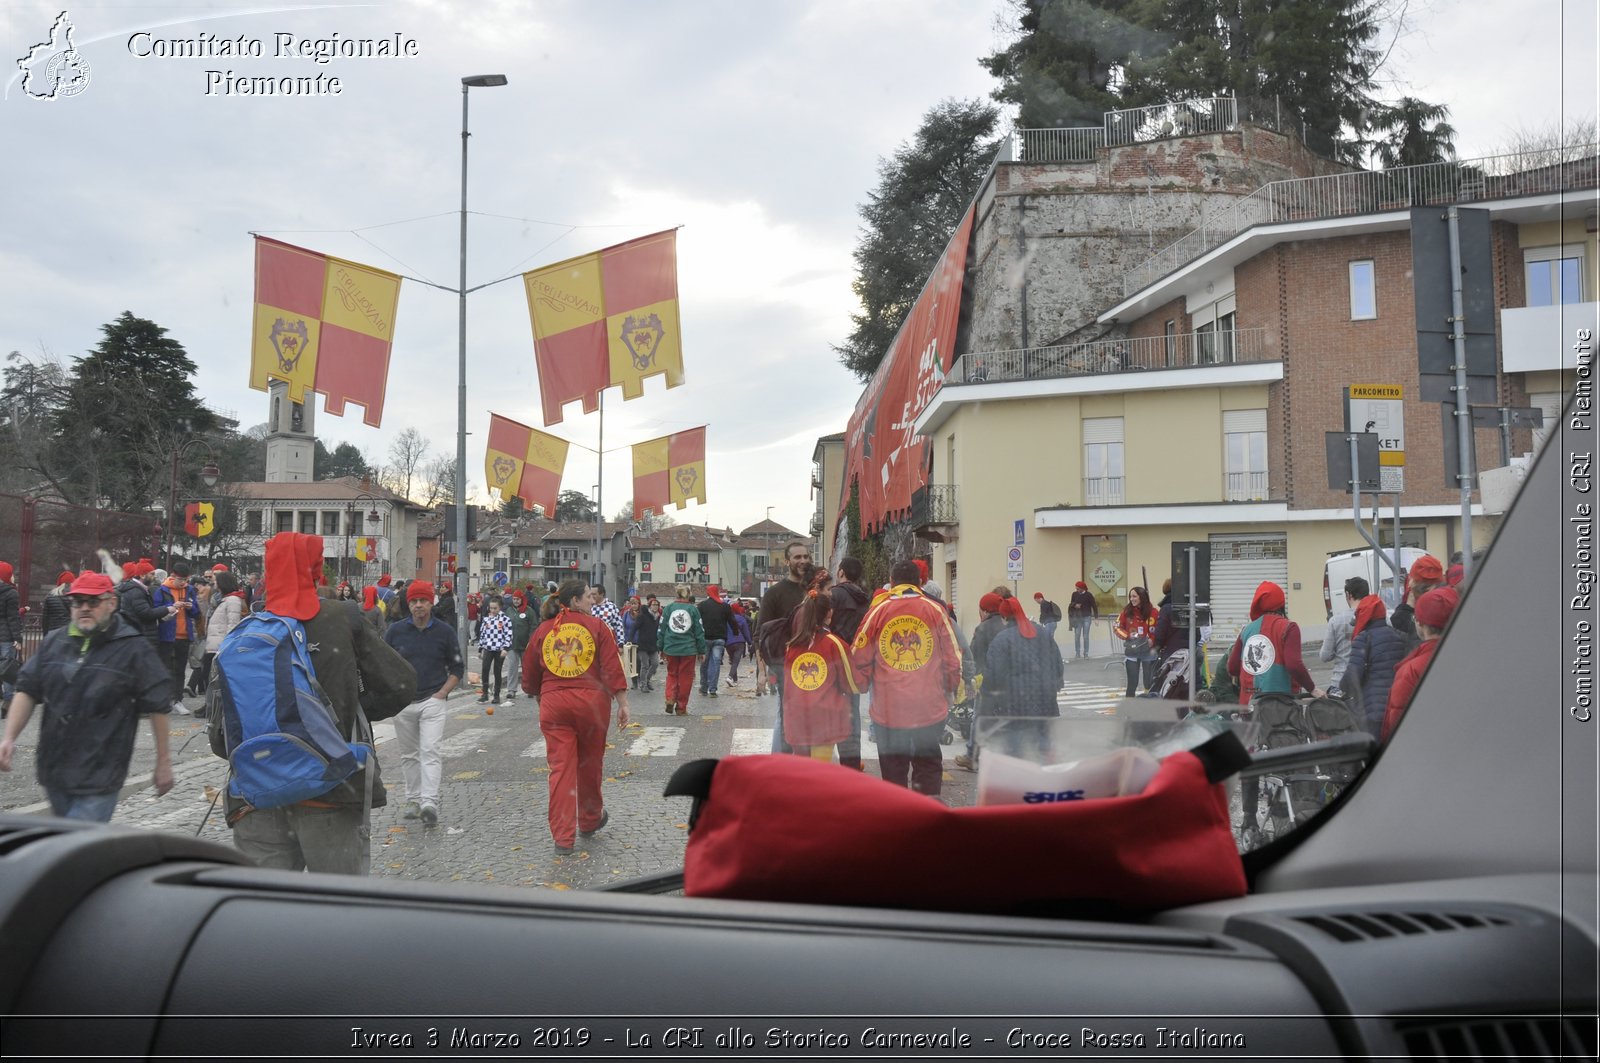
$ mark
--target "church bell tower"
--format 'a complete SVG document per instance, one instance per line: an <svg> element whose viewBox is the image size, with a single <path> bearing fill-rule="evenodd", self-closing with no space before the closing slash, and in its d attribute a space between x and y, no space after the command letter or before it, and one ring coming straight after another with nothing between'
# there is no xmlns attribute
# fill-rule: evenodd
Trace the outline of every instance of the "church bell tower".
<svg viewBox="0 0 1600 1063"><path fill-rule="evenodd" d="M307 391L304 403L291 402L286 381L269 380L269 417L267 426L265 482L290 483L311 482L314 478L315 435L313 426L314 393Z"/></svg>

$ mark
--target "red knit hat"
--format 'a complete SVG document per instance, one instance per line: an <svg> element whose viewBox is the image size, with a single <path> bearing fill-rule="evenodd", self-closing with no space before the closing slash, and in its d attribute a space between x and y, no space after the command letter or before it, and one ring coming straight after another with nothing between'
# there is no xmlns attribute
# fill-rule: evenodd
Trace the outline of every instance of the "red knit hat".
<svg viewBox="0 0 1600 1063"><path fill-rule="evenodd" d="M1025 614L1020 601L1015 598L1002 599L1000 610L1002 615L1014 621L1018 631L1024 638L1031 639L1035 637L1036 630Z"/></svg>
<svg viewBox="0 0 1600 1063"><path fill-rule="evenodd" d="M319 536L283 531L268 541L265 548L265 608L270 612L304 621L316 616L321 605L315 588L323 577L323 539Z"/></svg>
<svg viewBox="0 0 1600 1063"><path fill-rule="evenodd" d="M76 577L71 571L64 570L58 576L56 580L56 585L71 584Z"/></svg>
<svg viewBox="0 0 1600 1063"><path fill-rule="evenodd" d="M377 586L386 587L390 586L392 579L391 574L386 573L381 575L377 582Z"/></svg>
<svg viewBox="0 0 1600 1063"><path fill-rule="evenodd" d="M1043 593L1036 591L1033 596L1035 601L1042 601L1044 597Z"/></svg>
<svg viewBox="0 0 1600 1063"><path fill-rule="evenodd" d="M1459 604L1459 595L1453 587L1439 587L1428 591L1420 597L1415 607L1415 619L1431 628L1442 629L1447 625Z"/></svg>
<svg viewBox="0 0 1600 1063"><path fill-rule="evenodd" d="M377 590L376 586L370 585L363 589L363 609L372 609L376 607L377 599Z"/></svg>
<svg viewBox="0 0 1600 1063"><path fill-rule="evenodd" d="M1078 590L1088 590L1087 585L1084 581L1080 580L1075 582L1075 588Z"/></svg>
<svg viewBox="0 0 1600 1063"><path fill-rule="evenodd" d="M405 596L408 603L414 600L424 600L432 602L435 596L433 586L429 581L417 580L411 582L407 587Z"/></svg>
<svg viewBox="0 0 1600 1063"><path fill-rule="evenodd" d="M226 572L230 571L229 567L225 564L220 563L213 566L211 570L213 572Z"/></svg>
<svg viewBox="0 0 1600 1063"><path fill-rule="evenodd" d="M13 566L8 562L0 561L0 581L11 582L13 578Z"/></svg>
<svg viewBox="0 0 1600 1063"><path fill-rule="evenodd" d="M981 611L989 613L1000 613L1003 600L997 593L989 592L980 597L979 606Z"/></svg>
<svg viewBox="0 0 1600 1063"><path fill-rule="evenodd" d="M1286 599L1283 588L1271 581L1264 581L1258 587L1252 600L1249 619L1254 620L1266 613L1273 612L1284 608Z"/></svg>

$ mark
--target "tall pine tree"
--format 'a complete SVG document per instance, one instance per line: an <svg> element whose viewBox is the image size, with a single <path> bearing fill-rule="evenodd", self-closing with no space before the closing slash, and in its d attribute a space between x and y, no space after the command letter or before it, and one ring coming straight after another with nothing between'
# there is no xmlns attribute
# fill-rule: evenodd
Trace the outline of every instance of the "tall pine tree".
<svg viewBox="0 0 1600 1063"><path fill-rule="evenodd" d="M879 161L879 184L860 211L865 226L853 254L858 273L852 287L861 302L862 312L852 316L853 328L845 343L834 348L842 363L864 381L869 380L884 356L975 193L997 150L998 109L977 100L945 100L928 111L912 141L902 144L891 159Z"/></svg>

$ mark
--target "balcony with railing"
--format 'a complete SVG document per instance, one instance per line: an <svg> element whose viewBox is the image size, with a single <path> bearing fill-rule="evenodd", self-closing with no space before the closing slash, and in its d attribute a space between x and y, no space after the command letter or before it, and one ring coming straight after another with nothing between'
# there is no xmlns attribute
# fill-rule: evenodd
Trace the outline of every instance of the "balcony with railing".
<svg viewBox="0 0 1600 1063"><path fill-rule="evenodd" d="M1000 351L967 353L956 358L944 384L960 385L1089 376L1153 370L1179 369L1281 360L1276 351L1268 349L1266 328L1198 332Z"/></svg>
<svg viewBox="0 0 1600 1063"><path fill-rule="evenodd" d="M1084 506L1115 506L1124 504L1124 477L1097 477L1084 479Z"/></svg>
<svg viewBox="0 0 1600 1063"><path fill-rule="evenodd" d="M1442 206L1600 188L1600 145L1569 149L1569 161L1552 162L1548 150L1402 167L1379 171L1361 171L1272 182L1238 201L1124 275L1124 296L1139 291L1253 226L1411 210L1420 206Z"/></svg>
<svg viewBox="0 0 1600 1063"><path fill-rule="evenodd" d="M959 516L956 484L926 485L914 491L911 498L910 515L910 526L914 534L929 541L942 542L953 540L955 536L952 530L959 526Z"/></svg>
<svg viewBox="0 0 1600 1063"><path fill-rule="evenodd" d="M1245 471L1225 473L1225 500L1230 501L1260 501L1268 498L1268 479L1266 471Z"/></svg>

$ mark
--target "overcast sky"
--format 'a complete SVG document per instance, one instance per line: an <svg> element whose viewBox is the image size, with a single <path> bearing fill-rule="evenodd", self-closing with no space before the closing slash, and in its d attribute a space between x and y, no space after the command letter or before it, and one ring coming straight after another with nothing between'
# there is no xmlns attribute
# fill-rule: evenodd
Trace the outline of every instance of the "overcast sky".
<svg viewBox="0 0 1600 1063"><path fill-rule="evenodd" d="M41 102L24 95L14 61L47 37L61 3L7 0L0 7L4 60L0 350L77 357L98 342L100 326L127 310L165 326L198 364L197 392L247 427L265 420L266 395L247 388L254 232L454 288L459 267L461 76L504 72L508 87L472 90L468 287L677 225L686 386L667 391L659 377L632 403L607 392L604 507L609 517L631 494L629 443L708 423L708 504L673 512L680 522L745 527L767 516L803 531L811 513L808 468L816 437L842 430L861 389L830 349L848 333L858 206L876 183L876 161L912 135L922 114L941 98L985 96L993 84L975 60L1002 42L1004 0L532 0L471 3L435 0L282 7L264 3L74 3L67 7L91 81L80 95ZM1464 157L1493 152L1513 129L1596 112L1596 20L1594 0L1533 0L1515 7L1481 0L1416 0L1390 62L1388 90L1449 104ZM317 432L330 448L345 440L380 458L398 430L417 426L440 452L455 454L458 304L455 295L408 279L401 291L383 428L367 428L355 406L342 419L317 412ZM481 498L483 447L489 410L542 426L524 288L513 278L468 298L468 480ZM399 58L275 58L279 33L303 39L414 39L417 55ZM290 97L225 94L207 70L244 78L337 76L341 93ZM194 42L202 36L260 41L262 57L140 58L148 39ZM553 432L581 446L596 447L600 420L573 404ZM564 485L593 494L595 457L574 446ZM262 470L224 470L231 478L260 479Z"/></svg>

